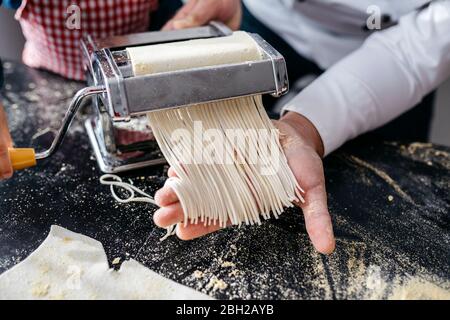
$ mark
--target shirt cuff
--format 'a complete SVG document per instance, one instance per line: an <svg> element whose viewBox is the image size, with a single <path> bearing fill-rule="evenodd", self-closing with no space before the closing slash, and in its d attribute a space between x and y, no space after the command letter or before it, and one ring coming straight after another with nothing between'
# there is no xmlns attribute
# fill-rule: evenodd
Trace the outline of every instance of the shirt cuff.
<svg viewBox="0 0 450 320"><path fill-rule="evenodd" d="M358 124L362 122L366 119L375 116L371 108L360 108L358 113L351 114L351 107L356 108L373 104L373 98L370 93L359 80L349 73L342 73L330 70L305 89L285 106L283 112L291 111L296 112L304 116L315 126L321 137L324 147L324 157L337 149L351 137L357 136L361 129ZM354 105L349 105L352 101Z"/></svg>

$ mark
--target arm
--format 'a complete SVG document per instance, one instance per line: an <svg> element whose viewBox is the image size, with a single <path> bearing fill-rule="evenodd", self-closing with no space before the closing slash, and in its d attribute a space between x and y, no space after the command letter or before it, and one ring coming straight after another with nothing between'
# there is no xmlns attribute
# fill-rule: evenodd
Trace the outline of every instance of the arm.
<svg viewBox="0 0 450 320"><path fill-rule="evenodd" d="M12 165L10 160L8 148L13 148L12 140L8 128L6 115L3 109L3 107L0 100L0 180L7 179L11 177L13 173ZM3 70L1 60L0 61L0 89L3 85Z"/></svg>
<svg viewBox="0 0 450 320"><path fill-rule="evenodd" d="M296 97L285 107L285 111L292 111L302 115L311 121L317 129L323 141L326 155L330 153L347 141L361 134L376 128L394 119L421 101L423 97L436 88L450 75L450 0L432 2L429 7L419 12L415 12L403 17L398 25L385 31L376 33L369 38L362 47L334 66Z"/></svg>

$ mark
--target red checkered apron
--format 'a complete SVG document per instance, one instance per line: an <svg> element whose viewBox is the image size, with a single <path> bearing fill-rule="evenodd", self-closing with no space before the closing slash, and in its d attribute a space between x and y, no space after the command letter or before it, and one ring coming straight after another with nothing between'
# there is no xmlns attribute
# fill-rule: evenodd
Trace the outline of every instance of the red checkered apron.
<svg viewBox="0 0 450 320"><path fill-rule="evenodd" d="M145 31L148 27L150 12L156 8L157 0L23 0L21 8L17 12L16 18L20 21L26 41L23 57L24 63L32 67L46 69L62 75L70 79L83 80L85 76L83 70L80 46L80 39L88 34L101 38L112 36ZM73 29L73 23L69 29L67 22L73 16L74 10L68 10L72 5L77 5L80 13L81 29Z"/></svg>

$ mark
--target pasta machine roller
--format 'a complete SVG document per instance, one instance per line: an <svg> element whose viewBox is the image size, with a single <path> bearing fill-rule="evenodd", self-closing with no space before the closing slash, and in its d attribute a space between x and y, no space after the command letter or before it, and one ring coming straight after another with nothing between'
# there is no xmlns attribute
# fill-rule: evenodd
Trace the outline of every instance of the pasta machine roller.
<svg viewBox="0 0 450 320"><path fill-rule="evenodd" d="M83 100L92 95L95 114L85 121L85 125L101 171L108 173L115 173L165 163L165 161L147 124L147 112L252 95L269 94L280 96L288 92L289 84L284 57L258 35L250 34L259 46L263 55L262 60L234 64L228 64L140 76L135 76L126 48L131 47L207 38L230 36L233 32L222 23L212 22L207 26L183 30L151 32L112 37L107 39L99 39L89 36L82 41L82 48L89 86L79 91L72 101L61 128L49 150L35 155L38 160L47 158L57 151L67 131ZM25 160L20 166L21 151L30 160L30 149L11 150L11 158L17 159L17 170L34 164Z"/></svg>

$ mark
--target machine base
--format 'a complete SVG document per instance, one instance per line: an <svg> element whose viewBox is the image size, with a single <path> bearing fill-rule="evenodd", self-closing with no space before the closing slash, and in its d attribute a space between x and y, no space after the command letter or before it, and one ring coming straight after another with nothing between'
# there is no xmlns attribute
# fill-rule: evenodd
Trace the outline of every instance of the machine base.
<svg viewBox="0 0 450 320"><path fill-rule="evenodd" d="M145 167L166 164L167 162L158 151L147 153L143 152L133 156L128 157L126 156L107 152L104 147L104 143L97 133L95 117L91 117L85 121L85 127L89 137L90 142L94 151L100 169L103 173L114 174L143 168Z"/></svg>

